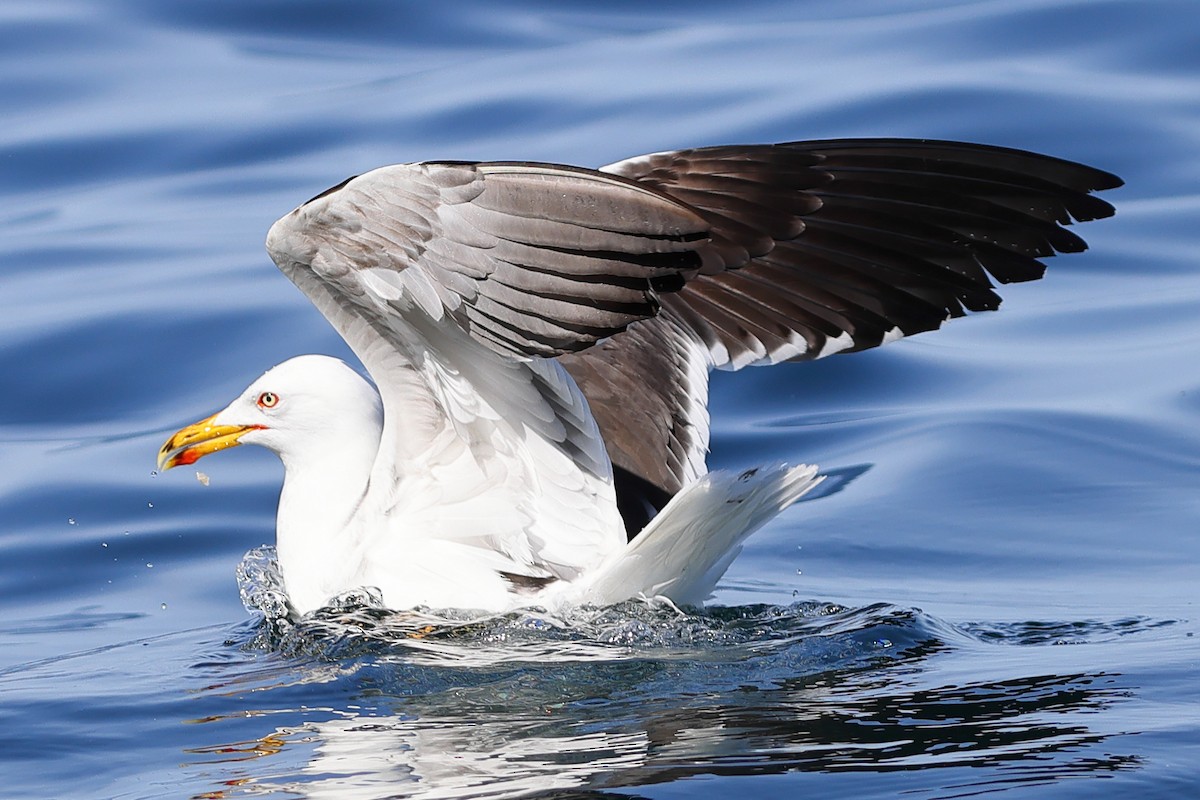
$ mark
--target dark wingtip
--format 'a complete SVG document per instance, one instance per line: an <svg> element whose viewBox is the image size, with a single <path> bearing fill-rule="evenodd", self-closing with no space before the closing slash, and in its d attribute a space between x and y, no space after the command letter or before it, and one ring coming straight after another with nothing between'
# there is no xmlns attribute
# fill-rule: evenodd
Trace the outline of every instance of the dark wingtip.
<svg viewBox="0 0 1200 800"><path fill-rule="evenodd" d="M1096 184L1092 190L1095 191L1104 191L1124 187L1125 181L1115 174L1105 171L1093 168L1094 176L1096 180Z"/></svg>

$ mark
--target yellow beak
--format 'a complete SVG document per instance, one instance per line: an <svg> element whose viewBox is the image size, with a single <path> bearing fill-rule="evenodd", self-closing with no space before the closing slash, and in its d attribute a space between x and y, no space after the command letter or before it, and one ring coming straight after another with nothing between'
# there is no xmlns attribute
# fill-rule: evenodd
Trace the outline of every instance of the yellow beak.
<svg viewBox="0 0 1200 800"><path fill-rule="evenodd" d="M213 423L214 415L179 430L164 443L158 454L158 470L166 470L177 466L193 464L203 456L238 445L240 437L251 431L265 429L263 425L236 426L230 425L217 425Z"/></svg>

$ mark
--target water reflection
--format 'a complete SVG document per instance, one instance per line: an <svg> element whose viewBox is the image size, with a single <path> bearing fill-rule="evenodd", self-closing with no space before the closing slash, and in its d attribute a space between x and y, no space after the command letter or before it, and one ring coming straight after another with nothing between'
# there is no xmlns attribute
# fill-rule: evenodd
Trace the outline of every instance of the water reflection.
<svg viewBox="0 0 1200 800"><path fill-rule="evenodd" d="M320 678L356 692L353 703L338 710L278 709L288 723L264 726L261 738L192 749L190 770L239 761L236 780L215 788L206 798L277 792L311 798L433 797L513 797L570 790L603 792L703 775L761 775L800 771L881 773L944 767L944 795L969 794L976 783L991 790L1136 767L1137 757L1103 752L1104 735L1087 726L1093 715L1128 694L1118 676L1095 673L1050 674L939 686L926 660L933 654L955 658L954 633L919 613L882 606L856 610L810 605L792 608L790 617L780 609L725 609L707 624L728 634L728 641L686 653L664 646L665 630L650 645L615 645L594 639L607 622L589 630L591 650L575 638L556 660L554 638L572 639L561 630L530 649L521 644L537 639L520 620L494 621L473 631L401 641L339 665L312 664ZM697 621L641 618L646 627L674 628ZM265 689L286 691L288 683L314 679L292 672ZM205 721L219 722L256 712L241 710ZM457 667L446 659L452 650L466 657ZM440 653L439 663L419 663L429 653Z"/></svg>

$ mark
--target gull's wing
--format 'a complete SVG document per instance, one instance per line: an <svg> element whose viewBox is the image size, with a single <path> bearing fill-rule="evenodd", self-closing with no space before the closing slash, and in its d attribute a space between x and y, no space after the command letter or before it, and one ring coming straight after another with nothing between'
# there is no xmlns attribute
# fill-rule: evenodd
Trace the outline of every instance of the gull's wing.
<svg viewBox="0 0 1200 800"><path fill-rule="evenodd" d="M1122 184L1112 174L1063 160L1005 148L943 141L862 139L715 147L659 153L616 162L602 170L636 180L689 205L709 223L711 240L701 272L678 293L664 297L660 316L634 324L597 347L560 358L589 399L618 474L654 495L669 496L703 472L708 441L707 368L731 369L861 350L940 326L946 319L1000 305L989 276L1002 283L1040 278L1045 268L1037 259L1085 249L1085 243L1062 225L1110 216L1114 208L1089 193ZM621 401L634 386L641 395L635 415Z"/></svg>
<svg viewBox="0 0 1200 800"><path fill-rule="evenodd" d="M427 520L410 507L430 535L462 541L482 535L476 545L512 558L506 572L518 577L569 577L611 548L613 532L623 540L613 504L610 467L600 435L578 388L549 356L581 349L659 311L658 291L676 289L702 266L709 224L697 211L657 190L619 176L541 163L445 163L392 165L349 180L312 199L278 221L268 234L268 250L282 271L304 291L350 345L376 381L386 410L383 439L372 477L373 502L385 502L401 480L426 482L427 491L403 494L409 506L431 497ZM511 533L484 537L479 530L506 530Z"/></svg>

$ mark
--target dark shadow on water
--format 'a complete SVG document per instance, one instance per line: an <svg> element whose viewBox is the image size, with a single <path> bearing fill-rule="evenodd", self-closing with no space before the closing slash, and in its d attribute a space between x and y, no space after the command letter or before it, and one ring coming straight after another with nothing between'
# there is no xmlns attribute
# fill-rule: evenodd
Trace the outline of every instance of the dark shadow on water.
<svg viewBox="0 0 1200 800"><path fill-rule="evenodd" d="M870 464L860 464L831 469L822 469L821 474L826 478L818 486L804 495L798 502L807 502L828 497L839 493L844 490L854 481L870 470L874 466Z"/></svg>

